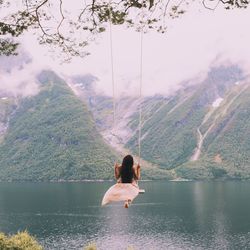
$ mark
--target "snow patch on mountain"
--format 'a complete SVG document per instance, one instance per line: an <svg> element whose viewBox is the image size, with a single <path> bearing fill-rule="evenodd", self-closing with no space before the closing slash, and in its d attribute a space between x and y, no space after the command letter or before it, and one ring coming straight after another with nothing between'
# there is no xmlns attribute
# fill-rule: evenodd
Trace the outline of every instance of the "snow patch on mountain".
<svg viewBox="0 0 250 250"><path fill-rule="evenodd" d="M223 100L223 98L219 97L212 103L213 108L214 107L215 108L219 107Z"/></svg>

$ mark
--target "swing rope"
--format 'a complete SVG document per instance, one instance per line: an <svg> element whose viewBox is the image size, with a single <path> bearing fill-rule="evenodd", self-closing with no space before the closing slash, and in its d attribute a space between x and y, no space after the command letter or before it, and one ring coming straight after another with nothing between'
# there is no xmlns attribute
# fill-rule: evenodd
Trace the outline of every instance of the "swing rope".
<svg viewBox="0 0 250 250"><path fill-rule="evenodd" d="M143 72L143 26L141 27L140 38L140 61L139 90L139 114L138 135L138 163L140 166L141 156L141 137L142 117L142 92ZM109 1L109 32L110 48L111 68L112 87L113 103L113 133L115 136L116 124L116 102L115 87L114 68L114 64L113 43L112 25L111 14L111 6ZM143 15L142 18L143 20Z"/></svg>
<svg viewBox="0 0 250 250"><path fill-rule="evenodd" d="M142 87L143 77L142 79L143 73L143 27L141 27L140 42L140 71L139 94L139 120L138 137L138 156L139 158L138 163L140 166L141 154L141 137L142 119Z"/></svg>
<svg viewBox="0 0 250 250"><path fill-rule="evenodd" d="M111 11L110 2L109 5L109 31L110 49L111 68L112 88L113 104L113 134L115 134L116 120L116 103L115 88L114 71L114 64L113 47L113 43L112 26L111 15Z"/></svg>

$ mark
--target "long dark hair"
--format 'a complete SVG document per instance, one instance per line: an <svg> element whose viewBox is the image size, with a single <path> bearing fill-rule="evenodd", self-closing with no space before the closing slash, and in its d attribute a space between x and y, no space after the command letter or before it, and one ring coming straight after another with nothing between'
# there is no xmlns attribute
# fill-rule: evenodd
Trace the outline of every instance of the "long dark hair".
<svg viewBox="0 0 250 250"><path fill-rule="evenodd" d="M133 165L134 163L133 157L130 155L128 155L123 158L123 159L121 167L121 173L120 171L121 177L122 184L123 183L131 183L134 177Z"/></svg>

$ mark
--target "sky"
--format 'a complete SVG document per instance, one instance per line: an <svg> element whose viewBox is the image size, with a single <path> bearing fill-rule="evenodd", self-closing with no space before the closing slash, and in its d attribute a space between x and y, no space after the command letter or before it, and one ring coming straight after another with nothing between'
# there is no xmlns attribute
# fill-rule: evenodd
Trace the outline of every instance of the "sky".
<svg viewBox="0 0 250 250"><path fill-rule="evenodd" d="M202 8L195 8L190 10L180 18L170 21L168 29L165 34L160 34L156 32L151 32L143 34L142 61L142 91L143 95L165 94L168 95L179 89L184 81L189 81L192 85L203 79L211 68L223 64L237 64L245 70L248 75L250 67L250 34L248 30L248 25L250 22L250 9L227 11L221 8L212 11ZM95 76L99 79L96 83L97 90L111 96L112 93L110 47L109 32L105 32L100 36L86 48L90 52L90 56L72 59L71 63L62 64L61 57L56 58L48 52L48 47L39 45L34 37L29 34L22 38L23 47L29 53L32 58L32 63L20 74L24 80L37 72L43 68L48 68L52 69L66 77L77 74L91 74ZM115 95L127 94L128 95L139 95L140 77L140 66L141 34L130 29L119 26L112 26L114 67ZM11 81L17 79L19 72L16 71L3 80L0 74L0 80L3 82Z"/></svg>

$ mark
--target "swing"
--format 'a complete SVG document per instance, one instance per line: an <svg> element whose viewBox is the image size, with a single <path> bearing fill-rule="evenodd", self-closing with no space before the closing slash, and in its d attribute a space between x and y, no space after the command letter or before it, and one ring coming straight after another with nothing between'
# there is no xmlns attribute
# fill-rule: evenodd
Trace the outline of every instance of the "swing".
<svg viewBox="0 0 250 250"><path fill-rule="evenodd" d="M112 202L124 201L125 203L125 208L128 208L129 206L132 202L138 195L139 194L145 193L145 190L141 189L140 190L137 182L132 182L134 183L117 183L109 188L106 192L102 200L102 201L101 205L104 206ZM143 33L143 29L141 29L141 40L140 63L140 93L139 97L140 101L139 112L139 120L138 143L138 165L140 165L141 151L141 130L142 110L141 106L142 92L142 51ZM112 28L111 21L109 21L110 31L110 45L111 67L112 82L113 96L113 127L115 127L115 88L114 77L113 56L112 33Z"/></svg>

